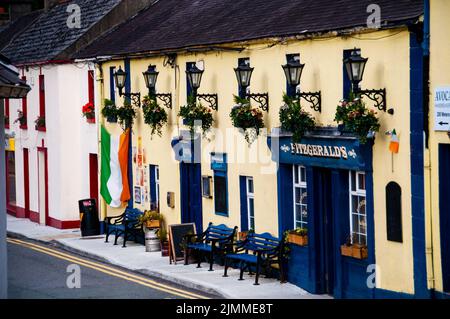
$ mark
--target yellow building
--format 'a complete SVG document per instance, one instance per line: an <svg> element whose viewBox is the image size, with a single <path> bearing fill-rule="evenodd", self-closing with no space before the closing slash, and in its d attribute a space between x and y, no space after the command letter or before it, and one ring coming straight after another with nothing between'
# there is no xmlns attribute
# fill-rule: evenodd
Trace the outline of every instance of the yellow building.
<svg viewBox="0 0 450 319"><path fill-rule="evenodd" d="M211 222L281 237L287 229L308 228L308 246L292 246L288 267L288 280L313 293L328 294L341 298L429 297L425 257L423 118L422 108L424 52L422 48L423 0L403 2L379 1L375 7L368 2L342 1L344 8L337 8L328 0L281 2L242 1L234 8L231 1L214 1L162 0L90 46L79 55L80 59L97 58L100 91L103 98L114 100L119 107L123 102L113 77L121 69L127 74L123 92L147 94L143 73L149 68L158 72L156 92L171 95L171 108L167 107L168 123L162 128L162 136L152 135L140 108L132 130L132 206L142 210L157 206L169 224L195 222L199 233ZM377 134L364 144L356 134L338 129L335 114L340 100L349 96L351 88L360 92L369 109L376 111L381 126ZM214 121L211 132L204 134L199 129L195 139L191 142L189 129L177 114L194 91L185 71L203 71L197 98L205 106L218 106L213 111ZM294 141L291 134L282 130L279 115L283 102L283 92L301 97L302 108L314 117L317 128L298 141ZM264 129L252 144L247 141L244 134L233 126L230 114L235 104L233 94L249 98L253 107L263 111ZM362 56L368 58L360 87L350 79L343 61L357 61ZM282 66L289 64L298 68L298 60L305 65L298 88L287 85ZM254 67L248 89L237 82L235 69L243 70ZM121 134L121 127L102 118L102 123L111 134ZM395 131L400 142L399 153L391 153L390 146ZM123 212L104 205L103 215L113 216ZM363 254L362 258L343 253L349 247ZM157 102L164 107L163 96Z"/></svg>

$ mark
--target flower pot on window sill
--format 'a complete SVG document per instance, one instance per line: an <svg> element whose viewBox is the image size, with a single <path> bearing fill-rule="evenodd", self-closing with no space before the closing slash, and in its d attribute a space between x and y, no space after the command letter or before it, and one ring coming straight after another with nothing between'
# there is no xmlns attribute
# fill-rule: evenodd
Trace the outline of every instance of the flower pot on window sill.
<svg viewBox="0 0 450 319"><path fill-rule="evenodd" d="M307 235L303 235L303 236L296 233L290 233L288 236L288 243L294 244L300 246L307 246L308 244L308 237Z"/></svg>
<svg viewBox="0 0 450 319"><path fill-rule="evenodd" d="M346 245L342 245L341 248L341 255L344 256L362 260L363 259L367 259L368 257L368 251L367 247L362 245L356 244L350 246Z"/></svg>

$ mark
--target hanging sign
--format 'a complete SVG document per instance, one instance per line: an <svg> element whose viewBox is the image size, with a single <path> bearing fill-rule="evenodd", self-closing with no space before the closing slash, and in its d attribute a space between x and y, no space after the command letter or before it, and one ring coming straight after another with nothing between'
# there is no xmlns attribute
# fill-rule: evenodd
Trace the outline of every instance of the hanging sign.
<svg viewBox="0 0 450 319"><path fill-rule="evenodd" d="M434 103L435 101L435 116L434 120L435 126L435 131L446 131L444 132L450 131L450 87L440 87L435 90Z"/></svg>

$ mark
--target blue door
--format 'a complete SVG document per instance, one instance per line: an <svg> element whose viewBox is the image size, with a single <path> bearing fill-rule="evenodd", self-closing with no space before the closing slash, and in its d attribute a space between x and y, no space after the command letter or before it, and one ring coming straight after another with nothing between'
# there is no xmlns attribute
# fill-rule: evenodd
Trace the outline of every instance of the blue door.
<svg viewBox="0 0 450 319"><path fill-rule="evenodd" d="M201 233L203 231L202 208L201 178L201 164L194 164L180 163L181 177L181 217L182 223L195 223L196 227L197 233Z"/></svg>
<svg viewBox="0 0 450 319"><path fill-rule="evenodd" d="M439 182L440 186L439 191L440 214L441 258L442 265L443 287L444 292L450 292L450 203L448 199L450 198L450 145L446 144L439 144Z"/></svg>

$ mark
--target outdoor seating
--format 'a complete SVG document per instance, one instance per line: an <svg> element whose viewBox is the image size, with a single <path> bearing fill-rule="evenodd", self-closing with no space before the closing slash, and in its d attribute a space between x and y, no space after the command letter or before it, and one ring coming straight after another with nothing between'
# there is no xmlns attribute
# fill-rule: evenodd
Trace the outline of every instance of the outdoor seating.
<svg viewBox="0 0 450 319"><path fill-rule="evenodd" d="M214 257L221 254L224 255L227 245L232 244L238 227L230 228L223 224L217 226L210 223L206 231L198 235L193 234L185 236L185 265L188 264L190 250L196 251L199 254L198 259L198 267L199 269L204 255L208 255L210 264L210 268L209 271L213 271Z"/></svg>
<svg viewBox="0 0 450 319"><path fill-rule="evenodd" d="M123 247L126 247L126 243L129 239L133 239L136 242L143 241L144 236L143 227L141 223L139 222L139 218L143 213L137 209L127 208L123 214L119 216L113 217L107 217L105 220L105 228L106 238L105 242L107 243L110 235L113 234L115 235L114 245L117 245L118 238L122 236L123 238Z"/></svg>
<svg viewBox="0 0 450 319"><path fill-rule="evenodd" d="M225 257L225 264L224 277L228 277L227 273L232 261L239 262L240 274L239 280L243 280L243 272L247 269L251 272L251 267L256 265L256 270L255 285L259 285L259 276L262 268L269 269L272 265L277 264L280 271L280 277L284 279L284 275L282 265L282 241L268 233L259 234L249 233L244 241L239 241L233 244L234 250L232 253L227 253Z"/></svg>

